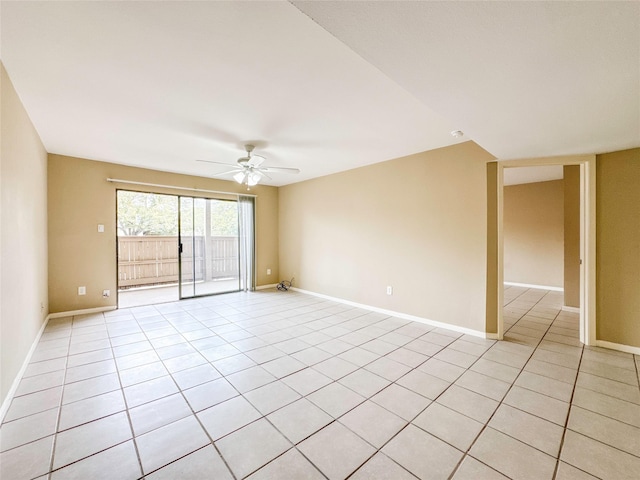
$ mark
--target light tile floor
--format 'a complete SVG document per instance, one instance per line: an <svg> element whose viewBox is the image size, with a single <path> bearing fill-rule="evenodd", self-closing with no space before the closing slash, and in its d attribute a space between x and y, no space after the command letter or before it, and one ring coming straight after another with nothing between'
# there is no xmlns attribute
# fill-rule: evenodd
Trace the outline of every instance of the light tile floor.
<svg viewBox="0 0 640 480"><path fill-rule="evenodd" d="M640 475L640 390L638 384L639 357L598 348L583 348L578 340L578 315L561 311L561 294L513 287L505 291L506 339L500 343L358 309L294 292L238 293L50 321L0 429L0 478L9 479L211 479L431 479L637 479Z"/></svg>

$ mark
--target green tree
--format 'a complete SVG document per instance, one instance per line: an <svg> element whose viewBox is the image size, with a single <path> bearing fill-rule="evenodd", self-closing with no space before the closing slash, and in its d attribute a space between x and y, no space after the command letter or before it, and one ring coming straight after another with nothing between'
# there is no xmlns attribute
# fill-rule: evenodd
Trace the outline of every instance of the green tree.
<svg viewBox="0 0 640 480"><path fill-rule="evenodd" d="M117 214L118 234L126 236L154 235L171 236L178 236L178 197L170 195L154 194L126 191L118 191L117 199L118 205ZM207 202L210 212L211 236L238 236L238 213L237 202L225 200L211 200L185 197L181 203L182 209L180 219L182 230L184 234L204 235L206 227Z"/></svg>
<svg viewBox="0 0 640 480"><path fill-rule="evenodd" d="M176 196L125 191L118 191L117 200L118 204L117 213L118 234L123 235L133 236L144 235L178 235L178 200Z"/></svg>
<svg viewBox="0 0 640 480"><path fill-rule="evenodd" d="M211 203L211 224L212 230L211 234L215 236L238 236L238 213L237 202L233 201L215 201Z"/></svg>

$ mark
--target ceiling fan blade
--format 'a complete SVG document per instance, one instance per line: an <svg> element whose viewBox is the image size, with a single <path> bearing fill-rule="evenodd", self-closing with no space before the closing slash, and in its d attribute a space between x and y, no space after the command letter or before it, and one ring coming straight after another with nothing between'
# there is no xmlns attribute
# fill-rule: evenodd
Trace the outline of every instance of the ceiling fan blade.
<svg viewBox="0 0 640 480"><path fill-rule="evenodd" d="M263 177L265 177L270 180L273 178L266 174L263 168L259 168L261 169L256 169L252 170L256 173L257 173Z"/></svg>
<svg viewBox="0 0 640 480"><path fill-rule="evenodd" d="M221 165L231 166L231 167L235 166L235 164L222 162L199 159L196 159L196 161L201 162L216 164Z"/></svg>
<svg viewBox="0 0 640 480"><path fill-rule="evenodd" d="M262 170L265 171L281 171L283 172L296 174L300 173L300 170L296 168L282 167L278 167L271 166L267 167L263 167Z"/></svg>
<svg viewBox="0 0 640 480"><path fill-rule="evenodd" d="M212 174L212 176L220 176L227 175L233 173L243 172L243 169L239 168L231 170L229 170L224 172L216 173Z"/></svg>
<svg viewBox="0 0 640 480"><path fill-rule="evenodd" d="M255 167L257 167L261 165L266 159L266 158L260 155L254 154L252 154L248 163L248 165Z"/></svg>

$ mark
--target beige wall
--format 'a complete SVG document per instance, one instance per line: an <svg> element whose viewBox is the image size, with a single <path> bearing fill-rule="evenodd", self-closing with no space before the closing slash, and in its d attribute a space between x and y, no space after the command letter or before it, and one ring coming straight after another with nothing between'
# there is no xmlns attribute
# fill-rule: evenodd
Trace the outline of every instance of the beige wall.
<svg viewBox="0 0 640 480"><path fill-rule="evenodd" d="M563 288L564 254L563 238L564 234L564 197L562 180L550 181L508 186L504 186L503 223L504 245L504 281Z"/></svg>
<svg viewBox="0 0 640 480"><path fill-rule="evenodd" d="M566 165L563 167L564 193L564 305L577 308L580 308L580 165Z"/></svg>
<svg viewBox="0 0 640 480"><path fill-rule="evenodd" d="M49 155L49 192L48 201L49 223L49 290L50 312L57 312L116 305L117 274L116 263L116 188L187 195L193 193L177 190L109 183L106 179L111 178L182 187L245 193L246 189L235 182L169 173L57 155ZM257 285L278 283L278 188L260 185L252 188L251 194L257 195L256 206L256 245ZM77 286L86 286L86 296L77 296ZM106 299L101 298L103 289L108 289L115 294ZM105 233L97 233L97 224L105 224ZM202 193L194 192L193 196L212 196ZM272 275L266 276L267 268L272 269Z"/></svg>
<svg viewBox="0 0 640 480"><path fill-rule="evenodd" d="M640 148L636 148L597 156L596 164L597 178L596 194L597 254L596 262L597 339L632 346L640 348Z"/></svg>
<svg viewBox="0 0 640 480"><path fill-rule="evenodd" d="M495 159L472 141L454 146L435 150L287 186L280 188L280 273L285 278L295 276L294 287L485 332L487 221L486 162ZM393 287L393 296L387 296L385 292L387 284Z"/></svg>
<svg viewBox="0 0 640 480"><path fill-rule="evenodd" d="M47 154L3 66L0 63L0 116L1 120L0 175L1 204L0 221L1 268L0 281L0 402L4 400L48 312L47 279Z"/></svg>

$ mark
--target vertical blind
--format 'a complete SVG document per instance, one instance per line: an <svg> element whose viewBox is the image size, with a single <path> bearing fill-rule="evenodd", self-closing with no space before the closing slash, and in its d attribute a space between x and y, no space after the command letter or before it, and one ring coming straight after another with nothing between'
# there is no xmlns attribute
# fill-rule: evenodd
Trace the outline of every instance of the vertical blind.
<svg viewBox="0 0 640 480"><path fill-rule="evenodd" d="M240 256L240 289L246 291L254 291L256 282L255 277L255 197L251 196L245 196L239 195L238 200L239 241Z"/></svg>

